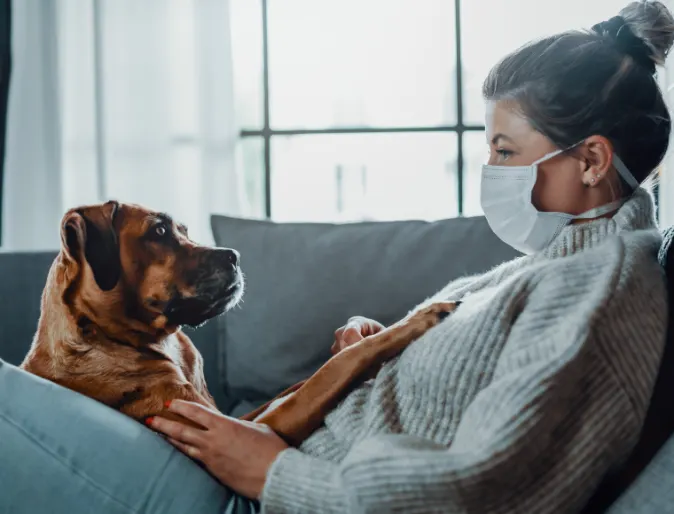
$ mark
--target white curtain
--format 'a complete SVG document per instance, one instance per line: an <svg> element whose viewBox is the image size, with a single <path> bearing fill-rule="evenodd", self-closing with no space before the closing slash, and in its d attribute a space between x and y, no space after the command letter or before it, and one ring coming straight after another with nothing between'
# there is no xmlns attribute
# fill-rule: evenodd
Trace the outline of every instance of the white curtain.
<svg viewBox="0 0 674 514"><path fill-rule="evenodd" d="M3 248L17 250L55 249L59 243L58 223L65 210L74 206L113 199L166 211L189 226L191 234L197 241L212 243L208 216L214 212L236 215L248 214L237 155L238 130L234 108L229 2L225 0L23 0L13 3L13 74L10 87L3 228Z"/></svg>

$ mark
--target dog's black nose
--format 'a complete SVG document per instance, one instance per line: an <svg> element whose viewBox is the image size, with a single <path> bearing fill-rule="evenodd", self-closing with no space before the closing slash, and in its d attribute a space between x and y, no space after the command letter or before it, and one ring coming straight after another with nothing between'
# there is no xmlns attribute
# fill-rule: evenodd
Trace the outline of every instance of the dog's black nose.
<svg viewBox="0 0 674 514"><path fill-rule="evenodd" d="M236 268L239 264L240 260L240 254L236 250L230 249L223 249L221 258L225 261L232 266Z"/></svg>

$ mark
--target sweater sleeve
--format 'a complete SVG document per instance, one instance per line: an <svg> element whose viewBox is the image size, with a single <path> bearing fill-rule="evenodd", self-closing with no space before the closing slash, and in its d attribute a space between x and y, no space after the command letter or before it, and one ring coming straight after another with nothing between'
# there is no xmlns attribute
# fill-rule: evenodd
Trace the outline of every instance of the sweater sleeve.
<svg viewBox="0 0 674 514"><path fill-rule="evenodd" d="M653 331L653 320L637 314L651 307L647 297L638 301L617 286L621 279L620 263L588 259L575 269L553 269L531 280L512 309L521 309L510 327L508 342L486 387L478 392L461 417L454 439L446 446L408 435L378 435L355 444L341 464L326 462L292 449L284 451L269 470L262 498L264 513L407 512L479 513L490 512L575 512L584 504L606 471L627 453L636 440L641 422L640 415L620 376L634 372L629 361L621 362L622 369L619 373L602 358L601 340L610 340L614 351L629 344L619 326L603 323L608 305L618 305L625 314L631 305L634 323L642 323L642 339L660 345L662 334ZM665 316L658 310L653 316Z"/></svg>

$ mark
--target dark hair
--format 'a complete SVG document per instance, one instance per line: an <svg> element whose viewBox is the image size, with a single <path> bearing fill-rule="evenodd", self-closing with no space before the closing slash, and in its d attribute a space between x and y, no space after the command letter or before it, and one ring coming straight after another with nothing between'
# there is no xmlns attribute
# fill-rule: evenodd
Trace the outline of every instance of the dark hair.
<svg viewBox="0 0 674 514"><path fill-rule="evenodd" d="M591 31L569 31L529 43L501 60L490 72L482 87L485 100L512 100L534 128L561 148L569 147L592 135L602 135L611 141L615 151L641 184L660 163L668 148L671 125L670 114L655 77L656 65L662 65L674 41L674 17L660 1L643 1L631 2L615 17L594 26Z"/></svg>

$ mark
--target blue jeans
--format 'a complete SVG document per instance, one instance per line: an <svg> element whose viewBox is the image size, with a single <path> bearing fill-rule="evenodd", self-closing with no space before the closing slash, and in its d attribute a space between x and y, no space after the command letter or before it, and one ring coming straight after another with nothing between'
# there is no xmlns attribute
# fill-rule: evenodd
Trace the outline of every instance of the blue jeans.
<svg viewBox="0 0 674 514"><path fill-rule="evenodd" d="M0 514L32 514L48 512L52 514L117 514L140 513L183 514L249 513L258 512L258 505L231 492L201 468L149 429L100 403L29 374L0 360Z"/></svg>

